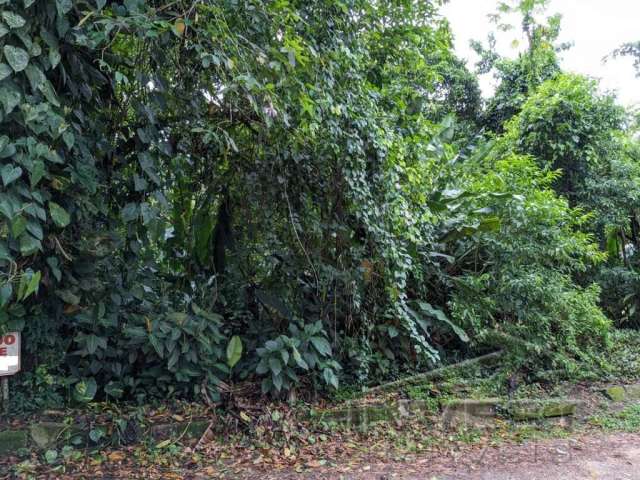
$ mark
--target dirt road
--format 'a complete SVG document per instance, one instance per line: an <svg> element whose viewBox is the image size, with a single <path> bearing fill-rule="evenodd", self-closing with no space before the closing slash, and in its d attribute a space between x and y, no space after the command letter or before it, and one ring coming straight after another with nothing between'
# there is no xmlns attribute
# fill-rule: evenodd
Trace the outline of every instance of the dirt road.
<svg viewBox="0 0 640 480"><path fill-rule="evenodd" d="M387 478L428 479L435 478L439 480L557 480L640 480L640 434L617 434L600 437L589 437L573 440L558 440L505 447L481 451L461 462L455 472L429 475L426 469L419 475L391 476Z"/></svg>
<svg viewBox="0 0 640 480"><path fill-rule="evenodd" d="M346 480L560 480L640 480L640 434L619 433L610 435L586 436L568 439L539 441L490 447L469 447L437 457L432 456L416 457L406 462L371 464L353 468L303 474L286 474L281 473L267 474L262 478L277 479L289 479L300 478L317 480L326 478Z"/></svg>

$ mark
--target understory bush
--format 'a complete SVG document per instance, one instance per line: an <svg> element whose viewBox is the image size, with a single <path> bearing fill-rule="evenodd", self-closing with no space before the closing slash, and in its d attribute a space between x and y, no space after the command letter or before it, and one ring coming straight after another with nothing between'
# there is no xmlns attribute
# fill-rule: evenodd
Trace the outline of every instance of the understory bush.
<svg viewBox="0 0 640 480"><path fill-rule="evenodd" d="M607 341L611 323L598 307L600 288L595 283L583 288L576 284L575 276L605 259L590 234L580 233L580 227L591 218L579 210L570 208L565 199L558 197L551 187L558 173L541 171L532 158L498 151L496 159L488 158L472 178L473 188L483 188L513 193L513 198L494 210L502 225L498 231L485 233L465 246L469 252L463 275L455 279L455 292L451 301L452 317L464 328L468 328L477 341L510 348L518 362L568 368L582 361L591 362Z"/></svg>

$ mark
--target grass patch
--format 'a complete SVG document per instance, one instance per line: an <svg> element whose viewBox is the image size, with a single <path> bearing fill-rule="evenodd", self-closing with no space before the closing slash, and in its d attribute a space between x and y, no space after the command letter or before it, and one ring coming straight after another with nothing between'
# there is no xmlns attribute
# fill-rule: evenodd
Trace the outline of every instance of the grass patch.
<svg viewBox="0 0 640 480"><path fill-rule="evenodd" d="M617 412L604 412L600 414L592 416L589 420L590 424L608 431L616 431L633 432L640 431L640 404L633 404Z"/></svg>

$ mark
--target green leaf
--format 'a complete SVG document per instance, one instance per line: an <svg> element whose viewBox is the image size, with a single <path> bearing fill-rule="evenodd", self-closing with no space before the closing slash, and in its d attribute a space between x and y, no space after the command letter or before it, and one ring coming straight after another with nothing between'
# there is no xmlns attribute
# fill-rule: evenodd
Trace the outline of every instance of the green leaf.
<svg viewBox="0 0 640 480"><path fill-rule="evenodd" d="M5 114L8 115L13 111L15 107L19 105L21 100L21 94L19 90L12 84L10 84L5 87L0 88L0 102L4 106ZM3 154L1 158L5 158L7 156L12 156L15 152L15 146L9 155ZM3 150L12 146L10 145Z"/></svg>
<svg viewBox="0 0 640 480"><path fill-rule="evenodd" d="M134 220L138 217L139 213L139 208L137 203L130 202L123 207L121 211L121 217L125 222L129 222Z"/></svg>
<svg viewBox="0 0 640 480"><path fill-rule="evenodd" d="M283 378L281 375L277 374L272 376L272 381L274 386L278 392L281 391L283 383Z"/></svg>
<svg viewBox="0 0 640 480"><path fill-rule="evenodd" d="M54 257L48 257L46 261L51 270L51 272L56 280L60 282L62 278L62 273L60 269L60 264L58 258Z"/></svg>
<svg viewBox="0 0 640 480"><path fill-rule="evenodd" d="M139 164L143 170L156 185L160 185L161 183L160 177L158 176L153 159L148 152L144 152L138 155Z"/></svg>
<svg viewBox="0 0 640 480"><path fill-rule="evenodd" d="M0 63L0 81L4 80L6 78L13 73L13 71L9 65L5 63Z"/></svg>
<svg viewBox="0 0 640 480"><path fill-rule="evenodd" d="M67 226L70 222L70 216L66 210L55 202L49 201L49 209L53 222L59 227L63 228Z"/></svg>
<svg viewBox="0 0 640 480"><path fill-rule="evenodd" d="M63 16L64 15L70 11L73 5L72 0L56 0L56 6L59 16Z"/></svg>
<svg viewBox="0 0 640 480"><path fill-rule="evenodd" d="M41 277L41 272L39 271L32 275L27 286L26 290L22 296L21 300L25 300L27 298L32 294L37 292L40 283Z"/></svg>
<svg viewBox="0 0 640 480"><path fill-rule="evenodd" d="M110 381L104 388L105 393L110 396L117 399L121 398L124 394L124 390L119 382Z"/></svg>
<svg viewBox="0 0 640 480"><path fill-rule="evenodd" d="M140 210L141 216L143 220L143 225L148 225L157 218L157 210L146 202L140 203Z"/></svg>
<svg viewBox="0 0 640 480"><path fill-rule="evenodd" d="M197 304L192 302L191 306L194 314L200 316L217 324L221 323L222 318L219 314L210 312L201 308Z"/></svg>
<svg viewBox="0 0 640 480"><path fill-rule="evenodd" d="M501 222L499 218L494 216L495 217L489 217L481 220L478 230L484 232L496 231L500 230Z"/></svg>
<svg viewBox="0 0 640 480"><path fill-rule="evenodd" d="M331 355L331 347L329 343L325 338L315 336L310 338L311 342L315 348L321 355L326 357Z"/></svg>
<svg viewBox="0 0 640 480"><path fill-rule="evenodd" d="M282 371L282 365L281 360L275 357L271 357L270 359L269 357L269 366L274 376L275 375L279 375Z"/></svg>
<svg viewBox="0 0 640 480"><path fill-rule="evenodd" d="M1 241L0 242L0 260L11 260L12 258L10 253L5 242ZM0 202L0 205L2 205L2 202Z"/></svg>
<svg viewBox="0 0 640 480"><path fill-rule="evenodd" d="M136 192L144 191L146 190L148 186L148 182L143 178L136 174L134 174L134 188Z"/></svg>
<svg viewBox="0 0 640 480"><path fill-rule="evenodd" d="M76 401L84 403L87 403L94 399L97 392L97 386L96 382L94 378L89 378L81 381L76 384L74 388L73 395Z"/></svg>
<svg viewBox="0 0 640 480"><path fill-rule="evenodd" d="M6 283L0 287L0 308L1 308L5 307L8 303L12 295L13 291L12 285L10 283Z"/></svg>
<svg viewBox="0 0 640 480"><path fill-rule="evenodd" d="M454 331L461 341L465 342L469 342L469 337L463 329L451 322L442 310L435 308L428 303L419 301L418 304L424 313L429 316L435 318L441 322L446 324Z"/></svg>
<svg viewBox="0 0 640 480"><path fill-rule="evenodd" d="M22 28L26 23L26 20L21 16L13 12L9 11L2 11L2 18L7 25L12 29Z"/></svg>
<svg viewBox="0 0 640 480"><path fill-rule="evenodd" d="M60 103L57 97L55 90L49 80L45 80L45 82L40 86L40 90L43 94L48 102L56 107L60 107ZM58 162L61 163L63 162Z"/></svg>
<svg viewBox="0 0 640 480"><path fill-rule="evenodd" d="M325 368L323 371L323 376L326 384L332 386L337 389L339 385L337 377L333 371L333 370L329 368Z"/></svg>
<svg viewBox="0 0 640 480"><path fill-rule="evenodd" d="M148 337L149 341L160 358L164 358L164 345L160 339L156 336L150 333Z"/></svg>
<svg viewBox="0 0 640 480"><path fill-rule="evenodd" d="M158 449L162 449L167 447L173 443L173 440L170 438L162 441L155 445L155 448Z"/></svg>
<svg viewBox="0 0 640 480"><path fill-rule="evenodd" d="M90 430L89 435L90 440L95 443L98 443L102 438L106 436L106 431L105 427L102 427L98 426Z"/></svg>
<svg viewBox="0 0 640 480"><path fill-rule="evenodd" d="M265 359L264 358L260 360L260 361L256 367L255 373L259 375L263 375L269 371L269 368Z"/></svg>
<svg viewBox="0 0 640 480"><path fill-rule="evenodd" d="M284 366L287 366L290 356L289 352L285 349L284 349L280 351L282 359Z"/></svg>
<svg viewBox="0 0 640 480"><path fill-rule="evenodd" d="M3 183L5 187L7 186L16 180L21 177L23 170L19 167L15 167L11 164L6 164L0 171L0 175L2 178Z"/></svg>
<svg viewBox="0 0 640 480"><path fill-rule="evenodd" d="M8 63L15 72L19 72L25 69L29 62L29 56L28 52L21 48L9 45L5 45L3 50L5 57Z"/></svg>
<svg viewBox="0 0 640 480"><path fill-rule="evenodd" d="M49 51L48 55L49 61L51 64L51 68L55 69L55 67L59 64L61 59L61 55L58 49L59 48L51 48Z"/></svg>
<svg viewBox="0 0 640 480"><path fill-rule="evenodd" d="M86 349L88 354L92 355L97 351L98 345L98 338L96 335L92 334L86 337L86 344L85 342Z"/></svg>
<svg viewBox="0 0 640 480"><path fill-rule="evenodd" d="M40 160L36 160L38 161L34 161L29 173L30 175L30 182L31 188L34 188L44 176L46 172L46 168L44 162Z"/></svg>
<svg viewBox="0 0 640 480"><path fill-rule="evenodd" d="M63 133L62 137L65 144L69 150L71 150L75 143L75 137L73 133L68 130Z"/></svg>
<svg viewBox="0 0 640 480"><path fill-rule="evenodd" d="M298 366L299 367L305 370L309 369L307 362L303 359L298 350L294 348L293 352L293 356L294 360Z"/></svg>
<svg viewBox="0 0 640 480"><path fill-rule="evenodd" d="M26 230L27 224L27 220L24 216L19 215L12 220L11 225L11 233L14 238L19 238Z"/></svg>
<svg viewBox="0 0 640 480"><path fill-rule="evenodd" d="M31 88L34 93L39 90L46 80L44 73L35 65L31 64L26 67L25 72L26 76L29 81Z"/></svg>
<svg viewBox="0 0 640 480"><path fill-rule="evenodd" d="M44 233L42 227L37 221L29 220L26 225L26 229L36 238L41 241L44 239Z"/></svg>
<svg viewBox="0 0 640 480"><path fill-rule="evenodd" d="M58 457L58 453L57 450L52 449L46 451L44 456L47 463L51 464L55 463Z"/></svg>
<svg viewBox="0 0 640 480"><path fill-rule="evenodd" d="M227 363L230 368L233 368L241 358L243 347L242 342L239 336L233 336L227 346L226 354L227 356Z"/></svg>
<svg viewBox="0 0 640 480"><path fill-rule="evenodd" d="M172 371L177 363L179 359L180 355L179 350L175 348L169 357L167 364L167 368Z"/></svg>
<svg viewBox="0 0 640 480"><path fill-rule="evenodd" d="M20 238L19 247L20 253L24 256L32 255L41 249L41 242L29 234L23 234Z"/></svg>
<svg viewBox="0 0 640 480"><path fill-rule="evenodd" d="M189 317L187 313L181 312L177 312L173 311L173 312L168 313L166 319L178 325L184 325L187 321Z"/></svg>

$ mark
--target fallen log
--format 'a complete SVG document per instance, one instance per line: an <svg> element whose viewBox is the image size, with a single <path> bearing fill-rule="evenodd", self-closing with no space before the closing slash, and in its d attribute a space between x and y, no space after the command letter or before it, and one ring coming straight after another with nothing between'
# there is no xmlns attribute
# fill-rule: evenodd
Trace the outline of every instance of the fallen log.
<svg viewBox="0 0 640 480"><path fill-rule="evenodd" d="M445 366L426 372L414 375L398 380L366 389L362 395L367 395L371 393L386 391L405 386L432 380L441 377L450 372L469 367L474 365L481 364L500 358L505 353L501 350L455 364Z"/></svg>

